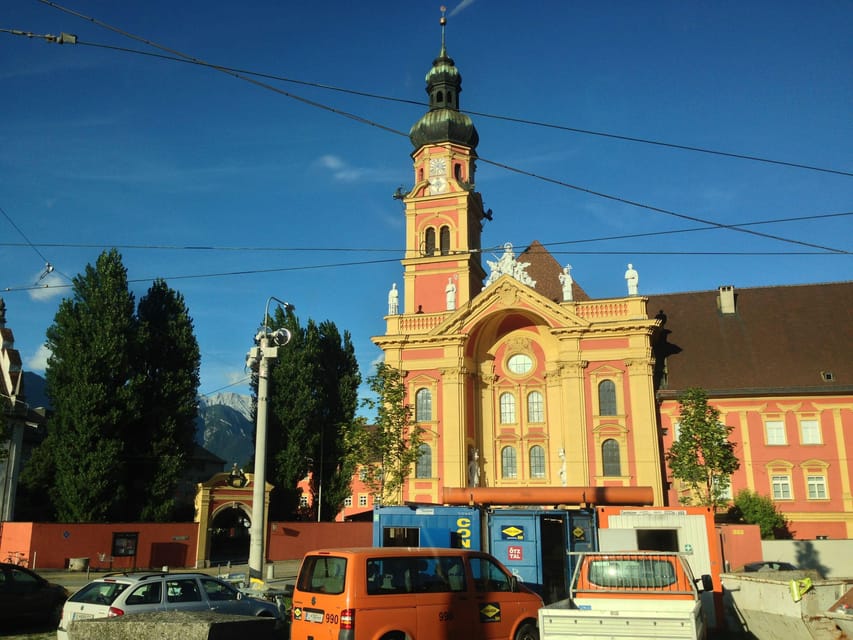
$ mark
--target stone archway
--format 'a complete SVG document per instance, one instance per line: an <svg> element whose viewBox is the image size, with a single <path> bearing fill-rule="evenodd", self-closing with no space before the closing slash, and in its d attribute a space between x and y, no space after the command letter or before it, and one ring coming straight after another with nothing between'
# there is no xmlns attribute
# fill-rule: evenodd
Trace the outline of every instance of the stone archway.
<svg viewBox="0 0 853 640"><path fill-rule="evenodd" d="M195 518L198 523L198 546L196 554L196 567L209 566L212 560L233 560L241 558L243 545L245 545L245 555L248 559L249 539L249 530L253 509L254 475L240 472L236 470L216 474L209 480L199 484L195 502ZM268 527L268 514L270 493L274 485L266 482L264 505L264 532ZM223 558L211 557L212 551Z"/></svg>

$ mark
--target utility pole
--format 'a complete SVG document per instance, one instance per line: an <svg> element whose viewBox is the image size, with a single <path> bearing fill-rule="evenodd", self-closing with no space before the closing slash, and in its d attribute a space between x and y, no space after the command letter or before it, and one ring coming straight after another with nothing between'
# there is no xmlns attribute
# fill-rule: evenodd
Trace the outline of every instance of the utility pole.
<svg viewBox="0 0 853 640"><path fill-rule="evenodd" d="M266 475L266 438L269 371L270 361L277 357L279 347L288 344L292 335L287 329L281 328L271 333L269 327L269 305L274 299L285 311L294 309L294 306L275 297L270 297L266 304L263 325L254 340L258 346L251 348L247 355L247 366L258 371L258 391L257 416L253 486L253 499L250 535L249 574L250 580L263 580L263 570L265 558L265 497Z"/></svg>

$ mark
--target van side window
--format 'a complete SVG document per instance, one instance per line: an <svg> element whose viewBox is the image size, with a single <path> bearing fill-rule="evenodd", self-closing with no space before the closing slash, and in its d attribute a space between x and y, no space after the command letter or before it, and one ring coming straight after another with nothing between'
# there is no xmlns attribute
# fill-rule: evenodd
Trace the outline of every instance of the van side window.
<svg viewBox="0 0 853 640"><path fill-rule="evenodd" d="M461 591L465 591L465 580L464 569L461 558L455 557L391 557L389 558L372 558L367 560L367 594L372 595Z"/></svg>
<svg viewBox="0 0 853 640"><path fill-rule="evenodd" d="M507 592L511 591L511 585L509 576L502 571L495 563L488 558L482 557L471 558L471 569L473 577L475 589L480 592L493 592L500 591Z"/></svg>
<svg viewBox="0 0 853 640"><path fill-rule="evenodd" d="M313 593L342 594L345 588L345 582L347 559L340 557L310 556L305 558L302 570L300 571L298 588L302 591Z"/></svg>

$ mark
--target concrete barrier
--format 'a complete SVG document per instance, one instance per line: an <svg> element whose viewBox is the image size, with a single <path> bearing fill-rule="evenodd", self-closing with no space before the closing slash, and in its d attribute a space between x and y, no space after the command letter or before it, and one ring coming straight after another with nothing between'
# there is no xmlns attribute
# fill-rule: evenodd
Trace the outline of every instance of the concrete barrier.
<svg viewBox="0 0 853 640"><path fill-rule="evenodd" d="M279 640L285 637L282 627L284 623L273 619L219 614L215 612L173 612L142 613L111 618L72 621L68 633L69 640L244 640L248 638L255 640Z"/></svg>

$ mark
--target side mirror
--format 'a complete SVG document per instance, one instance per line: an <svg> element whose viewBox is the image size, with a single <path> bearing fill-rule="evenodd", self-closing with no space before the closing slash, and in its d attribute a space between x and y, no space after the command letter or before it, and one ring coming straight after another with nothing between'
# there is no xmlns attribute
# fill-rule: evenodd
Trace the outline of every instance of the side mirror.
<svg viewBox="0 0 853 640"><path fill-rule="evenodd" d="M241 600L243 599L244 595L241 591L237 591L237 600Z"/></svg>
<svg viewBox="0 0 853 640"><path fill-rule="evenodd" d="M712 577L708 574L703 574L700 579L701 581L703 591L710 592L714 590L714 587Z"/></svg>
<svg viewBox="0 0 853 640"><path fill-rule="evenodd" d="M511 574L510 579L510 588L511 592L518 592L519 589L517 576Z"/></svg>

